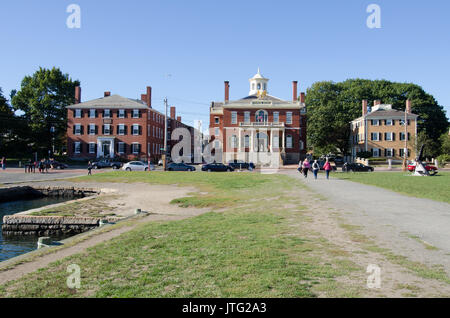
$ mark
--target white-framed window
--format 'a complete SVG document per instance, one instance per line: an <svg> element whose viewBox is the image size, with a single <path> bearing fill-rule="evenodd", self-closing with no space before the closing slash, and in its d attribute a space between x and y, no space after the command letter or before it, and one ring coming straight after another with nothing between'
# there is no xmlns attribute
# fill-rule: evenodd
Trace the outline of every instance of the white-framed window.
<svg viewBox="0 0 450 318"><path fill-rule="evenodd" d="M103 129L103 134L106 135L110 135L111 131L111 125L109 124L104 124Z"/></svg>
<svg viewBox="0 0 450 318"><path fill-rule="evenodd" d="M393 141L393 134L392 132L389 132L385 133L385 141Z"/></svg>
<svg viewBox="0 0 450 318"><path fill-rule="evenodd" d="M395 155L394 150L395 149L390 148L386 148L385 151L386 157L393 157Z"/></svg>
<svg viewBox="0 0 450 318"><path fill-rule="evenodd" d="M293 139L291 135L287 135L286 140L286 148L292 148L293 143Z"/></svg>
<svg viewBox="0 0 450 318"><path fill-rule="evenodd" d="M82 110L80 109L75 109L75 118L81 118L82 114Z"/></svg>
<svg viewBox="0 0 450 318"><path fill-rule="evenodd" d="M244 114L244 121L245 123L249 123L250 121L250 113L249 111L245 111Z"/></svg>
<svg viewBox="0 0 450 318"><path fill-rule="evenodd" d="M401 141L404 141L405 139L405 134L404 132L400 132L400 133L399 137ZM407 140L410 140L410 134L408 131L407 136Z"/></svg>
<svg viewBox="0 0 450 318"><path fill-rule="evenodd" d="M379 120L371 120L371 125L374 126L379 126L380 123Z"/></svg>
<svg viewBox="0 0 450 318"><path fill-rule="evenodd" d="M376 148L372 148L372 153L373 157L379 157L380 155L380 149Z"/></svg>
<svg viewBox="0 0 450 318"><path fill-rule="evenodd" d="M219 117L215 117L215 124L219 124L220 122Z"/></svg>
<svg viewBox="0 0 450 318"><path fill-rule="evenodd" d="M258 110L255 114L255 121L260 123L267 122L268 120L268 115L267 111L263 110Z"/></svg>
<svg viewBox="0 0 450 318"><path fill-rule="evenodd" d="M379 141L379 133L377 132L372 132L371 135L371 140L374 141Z"/></svg>
<svg viewBox="0 0 450 318"><path fill-rule="evenodd" d="M96 128L95 124L89 124L89 135L95 135L96 133Z"/></svg>
<svg viewBox="0 0 450 318"><path fill-rule="evenodd" d="M138 143L133 143L132 146L132 153L135 154L139 154L140 150L140 144Z"/></svg>
<svg viewBox="0 0 450 318"><path fill-rule="evenodd" d="M96 118L96 110L94 109L90 109L89 112L89 117L92 118Z"/></svg>
<svg viewBox="0 0 450 318"><path fill-rule="evenodd" d="M132 134L135 135L139 135L140 127L138 124L133 124L132 129Z"/></svg>
<svg viewBox="0 0 450 318"><path fill-rule="evenodd" d="M118 116L119 114L119 118L125 118L125 110L123 109L119 109Z"/></svg>
<svg viewBox="0 0 450 318"><path fill-rule="evenodd" d="M216 140L214 143L214 148L217 149L221 149L220 145L220 141Z"/></svg>
<svg viewBox="0 0 450 318"><path fill-rule="evenodd" d="M90 154L94 154L96 150L97 144L95 143L89 143L89 152Z"/></svg>
<svg viewBox="0 0 450 318"><path fill-rule="evenodd" d="M75 130L74 134L77 135L81 135L81 124L75 124Z"/></svg>
<svg viewBox="0 0 450 318"><path fill-rule="evenodd" d="M232 135L230 138L230 144L231 148L237 148L237 137L236 135Z"/></svg>
<svg viewBox="0 0 450 318"><path fill-rule="evenodd" d="M110 118L111 116L111 114L110 109L104 109L103 113L103 117L106 118Z"/></svg>
<svg viewBox="0 0 450 318"><path fill-rule="evenodd" d="M237 113L236 111L232 111L231 114L231 123L233 124L237 124Z"/></svg>
<svg viewBox="0 0 450 318"><path fill-rule="evenodd" d="M219 128L215 128L214 136L215 135L217 138L220 134L220 129Z"/></svg>
<svg viewBox="0 0 450 318"><path fill-rule="evenodd" d="M249 148L250 140L250 139L249 135L245 135L244 140L244 142L245 148Z"/></svg>
<svg viewBox="0 0 450 318"><path fill-rule="evenodd" d="M286 124L292 124L292 112L287 112L286 115Z"/></svg>
<svg viewBox="0 0 450 318"><path fill-rule="evenodd" d="M118 127L118 135L125 135L125 125L123 124L119 124Z"/></svg>
<svg viewBox="0 0 450 318"><path fill-rule="evenodd" d="M279 123L279 112L274 112L273 115L273 122L275 123Z"/></svg>
<svg viewBox="0 0 450 318"><path fill-rule="evenodd" d="M75 142L74 145L74 150L75 154L80 154L81 152L81 142Z"/></svg>
<svg viewBox="0 0 450 318"><path fill-rule="evenodd" d="M394 121L391 119L386 119L385 122L386 127L387 126L391 126L394 125Z"/></svg>
<svg viewBox="0 0 450 318"><path fill-rule="evenodd" d="M304 143L301 139L299 143L300 150L304 150Z"/></svg>
<svg viewBox="0 0 450 318"><path fill-rule="evenodd" d="M139 114L140 115L139 109L133 109L133 118L139 118Z"/></svg>
<svg viewBox="0 0 450 318"><path fill-rule="evenodd" d="M118 145L118 153L120 154L124 154L125 152L125 143L123 142L119 142Z"/></svg>

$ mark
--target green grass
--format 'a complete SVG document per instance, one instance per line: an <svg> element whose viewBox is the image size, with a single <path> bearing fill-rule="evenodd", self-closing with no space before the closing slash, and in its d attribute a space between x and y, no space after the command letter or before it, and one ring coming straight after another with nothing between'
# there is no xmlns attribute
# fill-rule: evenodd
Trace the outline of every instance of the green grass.
<svg viewBox="0 0 450 318"><path fill-rule="evenodd" d="M337 278L346 277L356 270L361 271L340 248L311 232L300 200L296 194L303 184L286 176L253 174L135 173L112 172L93 176L90 180L105 182L139 182L196 186L204 192L172 202L179 205L218 208L221 212L214 211L195 217L179 221L146 223L109 241L91 248L84 252L54 263L43 269L0 287L0 296L8 297L316 297L319 293L331 296L354 297L359 295L359 291L348 287ZM66 287L67 268L69 264L78 264L81 269L81 288L76 291ZM219 201L214 201L214 195L218 195Z"/></svg>
<svg viewBox="0 0 450 318"><path fill-rule="evenodd" d="M333 175L336 177L342 179L385 188L403 194L420 198L425 198L450 203L450 172L441 172L436 175L431 177L415 177L406 172L386 172L364 173L337 173Z"/></svg>

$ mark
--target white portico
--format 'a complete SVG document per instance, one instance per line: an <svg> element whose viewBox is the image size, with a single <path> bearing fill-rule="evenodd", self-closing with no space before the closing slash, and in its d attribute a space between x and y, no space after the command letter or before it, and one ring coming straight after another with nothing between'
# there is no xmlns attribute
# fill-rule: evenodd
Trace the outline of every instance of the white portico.
<svg viewBox="0 0 450 318"><path fill-rule="evenodd" d="M114 158L115 151L114 142L115 138L113 137L98 137L97 140L97 158L102 158L100 157L107 158Z"/></svg>

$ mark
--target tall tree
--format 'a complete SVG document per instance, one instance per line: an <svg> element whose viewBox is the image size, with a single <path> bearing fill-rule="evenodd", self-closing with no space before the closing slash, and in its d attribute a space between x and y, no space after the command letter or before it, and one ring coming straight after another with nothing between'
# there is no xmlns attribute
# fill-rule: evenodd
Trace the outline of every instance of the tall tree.
<svg viewBox="0 0 450 318"><path fill-rule="evenodd" d="M406 99L412 99L412 111L419 115L418 128L419 132L423 132L427 140L437 140L447 130L449 123L444 110L437 102L432 95L426 93L420 86L409 83L397 83L381 80L350 79L343 82L336 83L327 81L314 83L307 91L306 102L308 109L308 143L321 152L337 149L345 154L349 153L349 139L350 135L349 122L363 115L362 114L361 100L366 99L370 101L379 100L387 104L392 104L394 109L404 110ZM440 144L436 143L430 151L434 155L438 155Z"/></svg>
<svg viewBox="0 0 450 318"><path fill-rule="evenodd" d="M51 69L41 68L31 76L26 76L22 81L20 90L16 93L12 99L12 105L15 110L19 110L23 112L22 116L28 123L29 127L36 150L46 151L51 149L52 143L52 138L55 137L55 146L58 148L65 144L65 136L67 121L67 113L65 106L75 103L74 91L76 86L80 85L79 80L73 81L68 74L63 74L60 69L55 67ZM54 126L55 132L51 133Z"/></svg>

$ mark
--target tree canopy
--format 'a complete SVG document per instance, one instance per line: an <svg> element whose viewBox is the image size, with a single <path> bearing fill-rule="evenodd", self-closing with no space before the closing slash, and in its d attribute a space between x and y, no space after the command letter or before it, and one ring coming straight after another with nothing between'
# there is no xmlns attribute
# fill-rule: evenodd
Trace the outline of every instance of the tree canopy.
<svg viewBox="0 0 450 318"><path fill-rule="evenodd" d="M412 112L419 115L418 126L419 133L423 131L428 140L439 140L440 136L448 129L449 123L444 110L438 103L433 96L427 93L418 85L410 83L399 83L382 80L351 79L338 83L327 81L316 82L307 90L306 103L308 110L308 143L314 147L315 152L329 152L337 149L344 154L349 154L350 122L362 115L362 100L367 98L370 107L374 100L380 100L385 104L392 104L393 108L404 111L407 98L412 100ZM439 153L440 144L438 141L433 152Z"/></svg>
<svg viewBox="0 0 450 318"><path fill-rule="evenodd" d="M15 110L19 110L23 112L22 118L28 122L28 126L35 149L51 149L53 135L51 131L52 126L55 130L55 146L59 147L65 144L65 136L67 120L67 112L65 106L75 103L74 91L76 86L80 85L79 80L73 81L68 74L63 74L60 69L55 67L51 69L41 68L31 76L26 76L22 81L20 90L16 93L12 99L12 105Z"/></svg>

